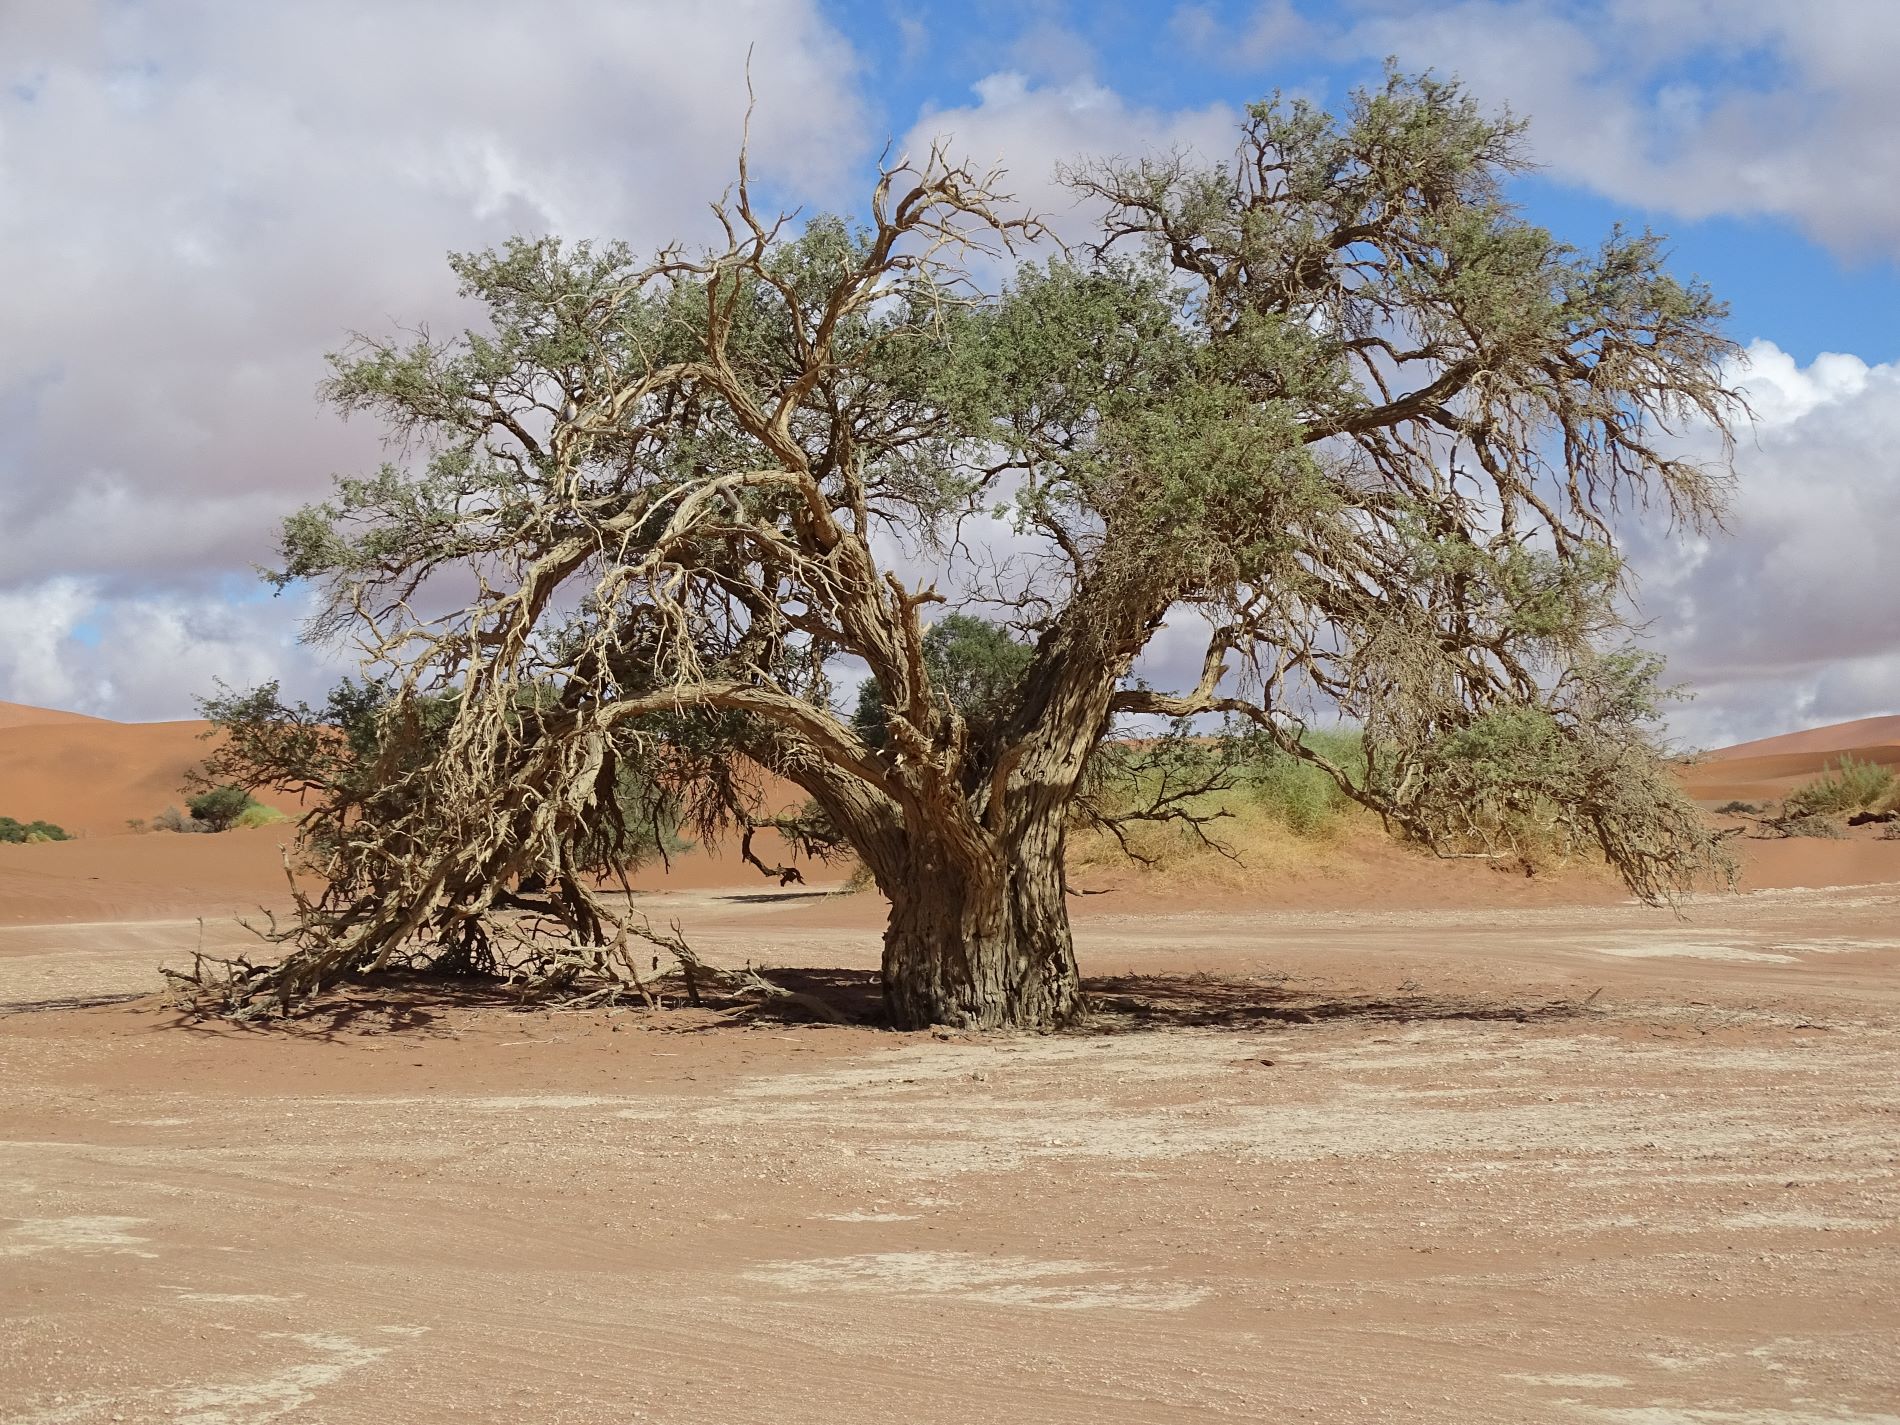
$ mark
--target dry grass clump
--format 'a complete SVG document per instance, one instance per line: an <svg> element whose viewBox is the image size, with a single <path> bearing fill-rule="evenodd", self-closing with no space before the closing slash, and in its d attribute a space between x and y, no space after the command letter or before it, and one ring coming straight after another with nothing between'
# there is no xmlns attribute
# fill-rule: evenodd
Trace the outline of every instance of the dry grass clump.
<svg viewBox="0 0 1900 1425"><path fill-rule="evenodd" d="M1310 870L1337 860L1350 842L1381 836L1376 817L1350 800L1324 770L1260 741L1244 739L1198 744L1202 758L1185 757L1178 744L1131 757L1099 809L1112 817L1119 808L1168 803L1178 815L1164 821L1128 818L1112 829L1101 825L1079 825L1071 835L1068 860L1071 872L1126 869L1131 861L1144 874L1212 889L1247 890L1265 878L1301 869ZM1365 754L1362 734L1349 730L1307 732L1304 743L1334 764L1363 776ZM1171 795L1165 778L1191 785L1198 775L1208 789L1189 795ZM1205 762L1182 778L1183 760Z"/></svg>
<svg viewBox="0 0 1900 1425"><path fill-rule="evenodd" d="M1900 789L1896 789L1896 777L1891 769L1846 755L1837 763L1824 768L1822 775L1806 784L1787 798L1786 811L1805 816L1843 815L1863 810L1891 808Z"/></svg>
<svg viewBox="0 0 1900 1425"><path fill-rule="evenodd" d="M1297 830L1275 804L1242 787L1196 799L1195 812L1214 818L1200 829L1178 822L1139 823L1123 828L1123 842L1102 828L1079 828L1070 838L1068 861L1071 873L1127 870L1132 856L1138 873L1213 889L1245 890L1274 875L1322 866L1336 859L1353 841L1380 835L1375 817L1349 804Z"/></svg>

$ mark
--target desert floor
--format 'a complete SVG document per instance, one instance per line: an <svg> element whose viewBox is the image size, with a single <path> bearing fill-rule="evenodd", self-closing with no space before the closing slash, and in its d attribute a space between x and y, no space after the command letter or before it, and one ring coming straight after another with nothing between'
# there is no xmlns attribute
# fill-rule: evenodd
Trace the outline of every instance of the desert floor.
<svg viewBox="0 0 1900 1425"><path fill-rule="evenodd" d="M0 926L0 1420L655 1422L1568 1421L1640 1425L1810 1425L1900 1421L1900 900L1897 882L1834 890L1769 889L1691 904L1684 919L1626 904L1334 912L1085 900L1077 928L1087 973L1107 1011L1095 1033L975 1039L735 1019L700 1010L545 1012L361 993L286 1031L182 1025L150 995L156 962L186 960L202 934L195 919ZM878 938L870 898L696 889L651 898L713 957L792 967L787 982L867 1004ZM234 925L210 921L205 944L237 944Z"/></svg>

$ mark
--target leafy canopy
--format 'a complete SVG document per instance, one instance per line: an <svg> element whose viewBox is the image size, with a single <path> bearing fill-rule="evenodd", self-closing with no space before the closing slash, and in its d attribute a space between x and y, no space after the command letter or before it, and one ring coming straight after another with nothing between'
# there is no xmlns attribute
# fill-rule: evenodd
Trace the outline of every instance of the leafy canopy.
<svg viewBox="0 0 1900 1425"><path fill-rule="evenodd" d="M961 904L1046 876L1098 747L1128 715L1245 728L1425 841L1510 836L1517 808L1550 808L1647 896L1663 895L1718 859L1702 823L1661 771L1652 745L1658 665L1624 645L1628 614L1616 519L1647 506L1694 525L1719 515L1726 472L1679 455L1667 432L1732 419L1720 302L1666 272L1659 237L1621 232L1580 251L1521 218L1503 186L1524 164L1520 123L1483 112L1454 82L1392 73L1338 116L1277 96L1248 109L1232 160L1206 166L1180 155L1086 165L1063 176L1105 216L1094 241L1021 269L998 293L980 289L973 261L1042 234L981 175L933 154L882 174L862 222L822 216L797 227L754 210L746 175L717 211L726 239L702 255L525 238L451 264L486 324L453 337L362 338L334 359L331 401L379 421L403 456L286 521L279 581L315 580L327 597L315 634L355 636L379 679L371 773L360 788L333 783L333 893L301 921L292 978L385 961L400 945L486 935L497 887L528 874L571 889L551 913L586 943L625 929L586 889L583 844L629 764L674 802L754 824L765 812L737 762L796 782L895 902L928 875L962 882ZM1196 673L1170 689L1135 680L1133 662L1166 624L1199 641ZM1363 753L1340 759L1303 733L1314 711L1364 728ZM855 714L835 696L830 671L848 654L872 680ZM1011 524L1009 557L972 551L978 516Z"/></svg>

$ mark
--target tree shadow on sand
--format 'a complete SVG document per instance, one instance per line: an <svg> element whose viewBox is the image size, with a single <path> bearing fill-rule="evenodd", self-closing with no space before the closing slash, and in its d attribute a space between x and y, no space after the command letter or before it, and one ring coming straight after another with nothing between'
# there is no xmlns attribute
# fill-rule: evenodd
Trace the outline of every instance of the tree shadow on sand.
<svg viewBox="0 0 1900 1425"><path fill-rule="evenodd" d="M546 1014L615 1012L632 1016L655 1031L700 1034L764 1023L885 1027L880 980L876 971L844 968L772 968L761 972L780 993L769 996L732 993L706 985L690 987L676 974L648 982L660 1003L651 1006L631 992L604 1000L598 991L568 999L529 997L503 982L399 973L348 983L294 1009L288 1017L242 1022L179 1013L168 1025L219 1033L242 1029L326 1040L390 1035L430 1037L459 1033L468 1012ZM1563 1020L1586 1012L1594 999L1501 999L1407 985L1392 993L1335 994L1282 977L1193 973L1090 977L1082 982L1091 1013L1064 1034L1099 1035L1190 1029L1252 1030L1338 1023L1376 1025L1445 1021L1516 1022Z"/></svg>
<svg viewBox="0 0 1900 1425"><path fill-rule="evenodd" d="M1083 986L1094 1011L1087 1029L1101 1034L1184 1028L1249 1029L1330 1023L1396 1024L1445 1021L1516 1022L1569 1019L1585 1012L1596 997L1531 1000L1486 998L1460 993L1407 988L1393 994L1327 994L1301 988L1292 981L1192 973L1112 976L1086 979Z"/></svg>
<svg viewBox="0 0 1900 1425"><path fill-rule="evenodd" d="M544 1003L524 1002L520 994L498 980L395 972L346 982L294 1006L287 1015L239 1020L172 1004L161 1028L218 1035L245 1032L329 1041L389 1036L428 1038L454 1036L458 1031L454 1022L456 1012L508 1011L529 1012L555 1007Z"/></svg>

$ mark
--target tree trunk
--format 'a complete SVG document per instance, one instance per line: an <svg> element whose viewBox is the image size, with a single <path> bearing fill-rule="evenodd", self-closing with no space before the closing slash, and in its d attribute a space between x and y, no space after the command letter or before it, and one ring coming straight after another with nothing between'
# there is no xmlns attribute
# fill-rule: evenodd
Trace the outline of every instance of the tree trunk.
<svg viewBox="0 0 1900 1425"><path fill-rule="evenodd" d="M883 993L890 1020L898 1028L920 1028L940 1024L959 1028L1049 1030L1070 1023L1081 1013L1082 1001L1062 882L1059 837L1055 846L1019 847L992 878L973 878L945 858L925 854L910 857L909 875L890 878L884 888L892 904L883 957Z"/></svg>

